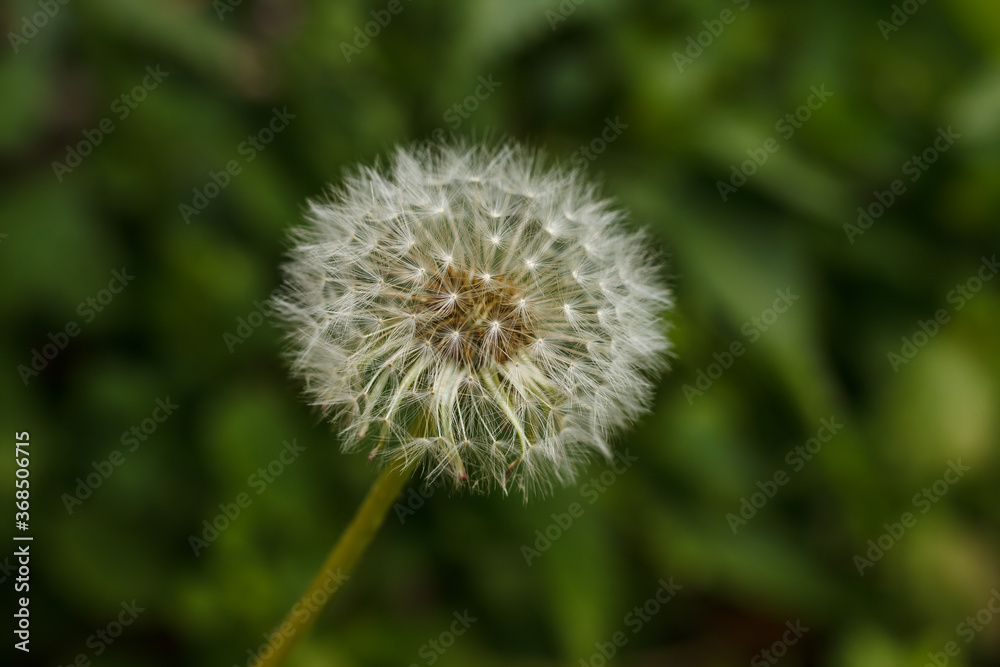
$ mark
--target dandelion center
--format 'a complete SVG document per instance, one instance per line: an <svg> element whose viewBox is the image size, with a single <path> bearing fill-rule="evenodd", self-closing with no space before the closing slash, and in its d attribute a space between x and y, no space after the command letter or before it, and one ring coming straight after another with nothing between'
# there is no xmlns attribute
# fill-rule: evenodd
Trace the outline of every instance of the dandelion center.
<svg viewBox="0 0 1000 667"><path fill-rule="evenodd" d="M513 359L532 337L534 331L529 314L523 306L524 300L518 289L504 280L502 276L492 276L488 283L475 280L473 272L450 266L443 271L428 277L427 284L411 297L419 324L415 334L434 347L443 357L475 367L488 363L501 363Z"/></svg>

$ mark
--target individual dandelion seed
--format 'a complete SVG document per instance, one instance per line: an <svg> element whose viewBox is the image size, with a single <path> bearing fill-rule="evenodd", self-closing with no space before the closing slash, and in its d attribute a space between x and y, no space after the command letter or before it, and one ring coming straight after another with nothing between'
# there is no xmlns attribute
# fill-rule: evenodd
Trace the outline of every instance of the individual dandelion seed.
<svg viewBox="0 0 1000 667"><path fill-rule="evenodd" d="M291 365L312 399L338 426L345 451L363 449L386 465L306 593L260 652L258 667L276 667L307 630L330 594L329 582L350 572L413 471L423 466L429 483L444 477L469 490L518 489L523 495L573 481L580 465L590 457L611 455L609 440L647 408L669 347L662 315L673 305L658 262L644 234L624 228L622 214L576 171L544 167L538 154L517 145L481 146L456 143L397 149L388 167L359 168L323 200L310 202L307 223L293 232L293 246L285 271L286 285L274 305L289 327Z"/></svg>
<svg viewBox="0 0 1000 667"><path fill-rule="evenodd" d="M287 284L277 308L290 325L292 365L316 403L331 411L346 450L365 449L383 460L422 464L432 479L443 475L470 489L518 488L524 493L572 482L580 463L595 454L610 456L609 438L646 408L668 344L661 315L672 304L646 237L621 225L622 215L576 172L543 168L538 155L518 146L481 147L458 144L397 150L388 169L361 168L323 200L310 203L307 224L294 233L295 245L285 269Z"/></svg>

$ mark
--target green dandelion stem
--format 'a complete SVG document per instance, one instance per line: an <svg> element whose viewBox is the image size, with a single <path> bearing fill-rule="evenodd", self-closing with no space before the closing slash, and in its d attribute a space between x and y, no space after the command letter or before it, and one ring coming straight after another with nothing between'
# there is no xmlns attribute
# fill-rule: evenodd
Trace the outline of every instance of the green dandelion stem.
<svg viewBox="0 0 1000 667"><path fill-rule="evenodd" d="M401 460L386 466L374 483L366 497L308 588L280 625L268 646L261 652L261 658L255 667L278 667L299 641L305 637L317 617L332 596L331 587L335 590L351 572L362 554L374 537L390 508L412 475L414 466L407 466Z"/></svg>

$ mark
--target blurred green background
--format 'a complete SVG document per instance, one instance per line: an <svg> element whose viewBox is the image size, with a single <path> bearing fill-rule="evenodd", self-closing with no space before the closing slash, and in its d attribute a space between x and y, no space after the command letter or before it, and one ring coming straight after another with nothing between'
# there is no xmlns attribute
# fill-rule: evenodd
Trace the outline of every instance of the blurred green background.
<svg viewBox="0 0 1000 667"><path fill-rule="evenodd" d="M14 664L164 665L244 665L309 581L375 476L363 455L342 456L330 429L302 401L281 360L281 332L257 308L277 285L287 229L300 219L304 202L358 161L369 163L395 145L443 135L508 137L541 146L558 162L585 166L670 255L678 308L672 317L676 356L649 415L617 443L638 460L619 476L595 460L578 485L524 505L519 496L467 497L436 490L412 513L395 512L292 665L601 665L614 646L614 665L765 665L911 666L1000 664L1000 605L1000 475L998 455L1000 284L984 261L1000 253L1000 5L991 0L890 3L544 1L79 0L68 2L4 2L0 118L0 391L5 451L12 452L14 431L31 432L32 652ZM189 540L242 492L253 502L196 556ZM256 475L293 439L304 450L264 487ZM96 637L133 601L143 610L111 645ZM670 579L682 589L640 624L635 613ZM799 452L830 418L842 427L807 460ZM13 600L12 541L0 551L3 599ZM13 496L14 462L8 453L0 458L3 497ZM723 200L718 182L733 181L733 168L754 173ZM477 620L459 637L441 636L466 611ZM575 502L584 511L564 531L555 520ZM265 142L276 109L293 117ZM156 399L179 406L159 424ZM114 270L135 276L115 295ZM776 313L776 289L797 297ZM968 471L936 484L958 460ZM858 227L858 206L872 211L872 223Z"/></svg>

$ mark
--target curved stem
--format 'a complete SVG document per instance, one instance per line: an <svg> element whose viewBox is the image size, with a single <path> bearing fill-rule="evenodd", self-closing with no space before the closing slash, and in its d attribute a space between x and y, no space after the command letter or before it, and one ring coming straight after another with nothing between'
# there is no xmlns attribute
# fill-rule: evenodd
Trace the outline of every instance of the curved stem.
<svg viewBox="0 0 1000 667"><path fill-rule="evenodd" d="M260 653L255 667L277 667L306 634L333 594L348 577L354 566L376 533L389 509L413 473L413 466L407 466L400 460L386 466L374 483L363 502L306 591L288 614L283 622L270 637L269 642Z"/></svg>

